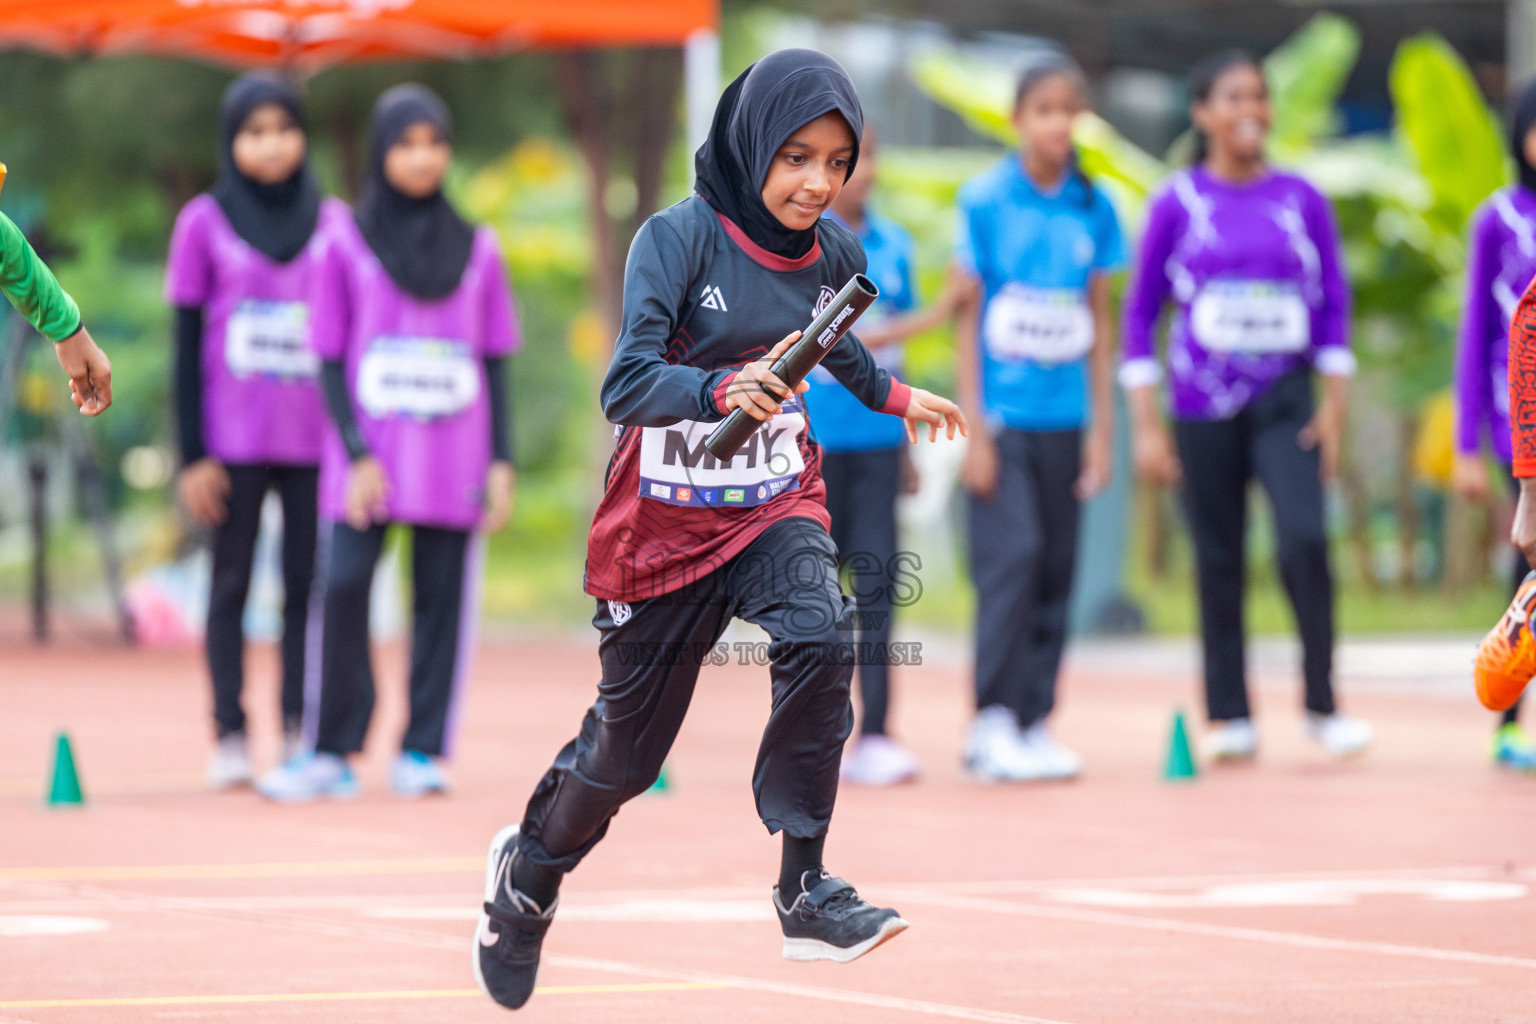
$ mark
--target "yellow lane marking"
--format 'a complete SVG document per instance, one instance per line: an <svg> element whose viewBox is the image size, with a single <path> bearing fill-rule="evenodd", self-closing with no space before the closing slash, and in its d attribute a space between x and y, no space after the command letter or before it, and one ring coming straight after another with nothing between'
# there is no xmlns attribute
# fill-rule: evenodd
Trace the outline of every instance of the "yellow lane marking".
<svg viewBox="0 0 1536 1024"><path fill-rule="evenodd" d="M0 1009L25 1009L237 1004L445 999L484 997L478 989L426 989L316 993L277 993L52 999L0 1001ZM670 991L694 991L727 988L726 984L709 982L659 982L597 985L539 986L535 993L542 996L640 993Z"/></svg>
<svg viewBox="0 0 1536 1024"><path fill-rule="evenodd" d="M113 866L72 866L0 868L0 881L101 881L319 877L340 876L451 873L484 870L484 857L439 858L351 861Z"/></svg>

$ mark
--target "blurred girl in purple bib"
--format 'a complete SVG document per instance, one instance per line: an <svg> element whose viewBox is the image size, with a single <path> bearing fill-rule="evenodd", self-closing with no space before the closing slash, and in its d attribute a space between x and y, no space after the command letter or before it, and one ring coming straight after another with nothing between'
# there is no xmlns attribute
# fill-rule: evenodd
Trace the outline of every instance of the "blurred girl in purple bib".
<svg viewBox="0 0 1536 1024"><path fill-rule="evenodd" d="M318 362L309 346L309 284L316 270L322 227L345 216L345 205L322 197L306 160L306 131L296 86L274 75L250 74L235 81L224 94L220 119L219 177L212 190L191 200L177 218L168 259L166 297L175 308L175 387L182 467L177 483L179 498L195 519L213 528L213 569L205 648L213 687L217 746L208 768L209 784L219 789L251 782L242 699L244 646L243 617L264 497L275 489L282 503L284 603L281 705L286 747L296 750L303 707L307 615L316 550L316 495L323 409L317 380Z"/></svg>
<svg viewBox="0 0 1536 1024"><path fill-rule="evenodd" d="M441 99L421 85L401 85L382 94L373 111L369 175L354 215L329 232L314 284L312 343L319 358L327 411L320 485L324 611L320 690L305 724L309 748L261 780L260 791L271 799L295 801L356 795L358 786L346 758L361 750L375 701L368 635L370 586L390 522L412 528L413 627L409 692L410 720L390 776L396 795L415 797L447 789L442 764L468 669L475 633L481 551L476 532L495 533L509 517L514 479L507 393L507 357L519 344L511 292L494 232L465 223L441 192L451 155L451 119Z"/></svg>
<svg viewBox="0 0 1536 1024"><path fill-rule="evenodd" d="M1510 325L1520 301L1536 275L1536 157L1536 84L1536 80L1523 86L1512 113L1509 140L1518 180L1485 200L1471 221L1464 298L1455 362L1456 444L1455 486L1458 493L1473 502L1488 502L1491 492L1484 442L1504 470L1505 484L1514 488L1512 443L1509 416L1509 367ZM1495 765L1517 771L1536 771L1536 744L1519 723L1520 702L1503 713L1490 748ZM1511 593L1519 587L1530 567L1518 549L1512 551Z"/></svg>
<svg viewBox="0 0 1536 1024"><path fill-rule="evenodd" d="M1335 757L1358 753L1372 741L1368 724L1337 712L1333 688L1334 602L1324 511L1324 482L1334 474L1354 358L1348 343L1349 293L1335 220L1327 200L1306 180L1268 166L1263 148L1273 114L1263 71L1252 56L1230 51L1205 60L1193 73L1191 112L1198 144L1194 166L1174 174L1152 202L1125 311L1122 385L1129 391L1136 467L1145 479L1181 485L1196 555L1207 704L1212 727L1206 747L1214 758L1249 759L1258 750L1245 675L1244 601L1248 494L1255 479L1267 494L1273 514L1280 574L1301 635L1307 732ZM1152 332L1167 301L1173 302L1165 354L1172 439L1157 408L1156 391L1164 376ZM1314 405L1314 379L1322 378L1321 402Z"/></svg>

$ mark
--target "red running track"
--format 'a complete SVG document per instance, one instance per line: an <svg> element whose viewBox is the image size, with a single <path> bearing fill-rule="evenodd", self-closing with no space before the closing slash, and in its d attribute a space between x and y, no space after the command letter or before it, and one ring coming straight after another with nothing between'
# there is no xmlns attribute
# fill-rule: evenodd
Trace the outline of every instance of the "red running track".
<svg viewBox="0 0 1536 1024"><path fill-rule="evenodd" d="M734 666L707 670L670 766L672 791L629 804L602 845L568 881L528 1021L954 1021L1187 1024L1234 1021L1536 1022L1536 780L1495 774L1482 757L1491 721L1470 698L1375 691L1350 703L1379 727L1379 748L1359 763L1332 765L1299 738L1295 695L1287 685L1261 692L1262 762L1173 787L1158 778L1171 708L1194 703L1193 680L1171 671L1070 670L1057 731L1086 755L1086 777L1070 785L983 788L962 778L956 756L967 713L963 670L940 664L897 670L896 729L923 757L923 782L887 792L844 788L828 846L828 866L911 920L909 932L854 965L785 963L768 901L778 849L754 817L749 783L756 738L768 706L765 670ZM0 649L0 1024L168 1021L494 1021L505 1017L475 992L468 962L485 842L520 806L590 699L596 659L587 642L548 639L487 644L481 652L451 798L406 805L384 792L388 755L401 724L400 651L385 651L384 690L357 803L285 808L201 789L208 701L193 652ZM38 802L55 729L70 730L90 803L82 812L44 812ZM275 743L271 651L255 651L248 705L263 762Z"/></svg>

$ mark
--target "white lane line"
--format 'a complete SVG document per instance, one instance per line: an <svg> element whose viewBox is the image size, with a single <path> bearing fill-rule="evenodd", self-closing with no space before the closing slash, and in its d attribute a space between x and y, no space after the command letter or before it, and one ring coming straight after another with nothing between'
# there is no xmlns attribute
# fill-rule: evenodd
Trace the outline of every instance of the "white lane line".
<svg viewBox="0 0 1536 1024"><path fill-rule="evenodd" d="M1071 1024L1064 1021L877 994L786 983L749 977L672 969L625 962L550 954L543 957L544 963L555 966L710 985L905 1012L939 1018L974 1021L984 1024ZM377 921L368 922L318 919L295 914L232 911L207 906L199 899L124 893L82 884L71 886L80 896L98 896L102 902L119 907L172 911L215 920L289 928L310 933L380 941L447 950L463 950L469 942L463 937L394 926Z"/></svg>
<svg viewBox="0 0 1536 1024"><path fill-rule="evenodd" d="M1084 909L961 896L949 897L916 890L892 891L896 898L922 904L960 910L972 910L1162 932L1168 932L1258 942L1292 947L1374 954L1494 967L1536 969L1536 958L1512 956L1451 949L1329 937L1316 935Z"/></svg>
<svg viewBox="0 0 1536 1024"><path fill-rule="evenodd" d="M1504 881L1536 880L1536 870L1507 871L1503 866L1462 865L1445 867L1331 871L1291 871L1107 877L1022 879L986 881L894 883L886 888L917 892L936 892L948 895L991 895L1028 894L1059 889L1093 887L1144 889L1172 888L1195 888L1218 885L1274 882L1343 881L1363 879L1408 878L1458 879Z"/></svg>
<svg viewBox="0 0 1536 1024"><path fill-rule="evenodd" d="M1061 1021L1001 1011L994 1011L876 994L781 982L741 976L653 967L611 960L548 954L543 961L556 966L722 986L785 996L793 996L874 1008L902 1011L934 1017L1002 1024L1067 1024Z"/></svg>
<svg viewBox="0 0 1536 1024"><path fill-rule="evenodd" d="M1190 891L1155 891L1113 888L1066 888L1041 892L1042 897L1056 902L1114 909L1162 909L1348 906L1358 903L1361 897L1386 895L1454 903L1504 901L1524 898L1530 892L1526 885L1514 882L1450 879L1396 878L1256 882L1203 887Z"/></svg>
<svg viewBox="0 0 1536 1024"><path fill-rule="evenodd" d="M107 921L93 917L0 914L0 937L25 937L75 935L106 931L110 927Z"/></svg>

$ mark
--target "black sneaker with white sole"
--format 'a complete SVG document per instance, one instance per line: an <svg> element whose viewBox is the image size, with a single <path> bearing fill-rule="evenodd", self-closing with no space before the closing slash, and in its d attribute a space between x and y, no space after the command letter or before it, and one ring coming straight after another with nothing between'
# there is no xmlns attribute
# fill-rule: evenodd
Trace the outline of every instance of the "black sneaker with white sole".
<svg viewBox="0 0 1536 1024"><path fill-rule="evenodd" d="M477 926L473 952L474 974L480 989L499 1005L511 1009L518 1009L527 1002L535 987L542 943L558 904L557 897L546 910L512 885L512 866L517 856L518 824L505 827L493 838L488 854L483 909Z"/></svg>
<svg viewBox="0 0 1536 1024"><path fill-rule="evenodd" d="M773 889L773 899L784 935L783 957L793 961L831 960L844 964L858 958L906 929L909 924L893 909L876 907L868 903L844 880L818 872L807 871L801 877L801 890L786 909L778 886Z"/></svg>

